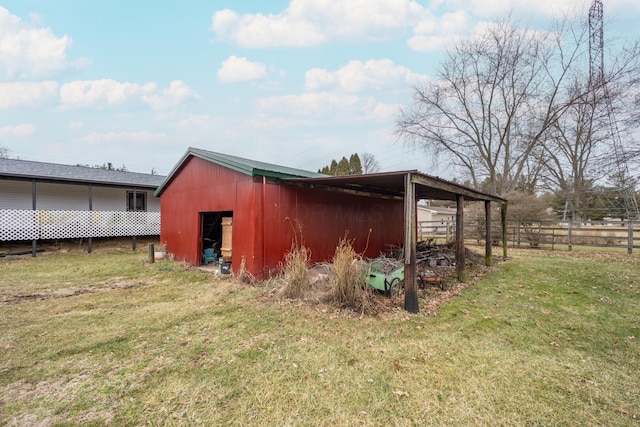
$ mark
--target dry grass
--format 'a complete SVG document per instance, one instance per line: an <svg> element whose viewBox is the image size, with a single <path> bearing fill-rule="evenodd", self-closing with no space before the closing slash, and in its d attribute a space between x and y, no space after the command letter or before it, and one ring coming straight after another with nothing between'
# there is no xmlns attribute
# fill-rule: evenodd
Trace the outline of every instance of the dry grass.
<svg viewBox="0 0 640 427"><path fill-rule="evenodd" d="M639 255L512 251L513 258L429 314L411 315L393 306L382 316L357 316L336 306L282 303L264 286L244 286L228 276L214 276L170 260L149 265L145 252L102 253L65 253L0 261L0 293L7 299L0 307L0 425L226 425L323 425L404 426L427 425L594 425L623 426L636 425L640 416L640 331L637 321L637 302L640 297ZM17 298L22 295L60 293L43 299ZM66 293L67 289L90 289L94 292ZM420 290L421 303L429 295Z"/></svg>
<svg viewBox="0 0 640 427"><path fill-rule="evenodd" d="M333 273L331 277L331 282L332 290L331 294L334 302L359 312L366 313L368 308L370 308L370 297L371 291L368 286L366 280L368 273L368 266L354 250L350 241L343 237L340 241L337 247L332 261L333 269Z"/></svg>
<svg viewBox="0 0 640 427"><path fill-rule="evenodd" d="M238 271L235 275L236 280L242 283L249 284L255 284L255 277L247 270L246 265L246 260L244 255L241 260L240 265Z"/></svg>
<svg viewBox="0 0 640 427"><path fill-rule="evenodd" d="M297 246L293 245L291 249L285 256L285 260L282 267L282 273L284 284L282 291L283 296L287 298L298 299L302 299L310 287L309 281L307 279L307 270L310 264L311 254L309 249L303 246Z"/></svg>

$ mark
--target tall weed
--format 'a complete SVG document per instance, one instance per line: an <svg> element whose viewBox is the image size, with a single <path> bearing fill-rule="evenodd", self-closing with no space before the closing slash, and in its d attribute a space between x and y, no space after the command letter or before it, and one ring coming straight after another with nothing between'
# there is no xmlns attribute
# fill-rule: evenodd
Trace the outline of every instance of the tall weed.
<svg viewBox="0 0 640 427"><path fill-rule="evenodd" d="M303 298L305 293L310 287L307 278L307 269L310 265L311 253L310 249L303 246L297 246L294 244L289 252L285 255L285 259L283 265L283 275L285 284L282 292L285 297L294 299L299 298Z"/></svg>
<svg viewBox="0 0 640 427"><path fill-rule="evenodd" d="M366 312L370 304L370 290L366 283L365 278L368 271L368 266L360 256L354 250L349 240L342 238L337 247L333 258L332 295L335 302L351 308L357 311Z"/></svg>

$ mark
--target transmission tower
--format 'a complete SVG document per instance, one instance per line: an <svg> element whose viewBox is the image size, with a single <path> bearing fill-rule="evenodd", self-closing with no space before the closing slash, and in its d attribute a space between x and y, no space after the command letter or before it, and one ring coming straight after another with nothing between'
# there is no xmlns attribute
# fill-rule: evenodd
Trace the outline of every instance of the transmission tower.
<svg viewBox="0 0 640 427"><path fill-rule="evenodd" d="M603 18L603 0L594 0L589 10L589 52L590 64L589 87L593 94L595 103L600 94L604 100L612 141L612 148L617 176L622 186L618 192L624 199L624 206L628 220L640 220L640 213L637 201L634 182L625 182L630 176L627 162L624 153L623 146L615 117L612 103L604 73L604 41Z"/></svg>

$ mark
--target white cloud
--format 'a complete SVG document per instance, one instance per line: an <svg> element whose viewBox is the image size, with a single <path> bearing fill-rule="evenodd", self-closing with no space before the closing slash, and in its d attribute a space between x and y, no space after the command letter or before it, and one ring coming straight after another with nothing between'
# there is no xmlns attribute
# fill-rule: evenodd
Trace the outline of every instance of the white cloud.
<svg viewBox="0 0 640 427"><path fill-rule="evenodd" d="M299 95L276 96L263 98L258 101L258 107L262 116L261 121L269 120L272 122L280 117L285 119L282 123L291 123L291 120L309 120L317 123L317 118L330 119L339 122L354 120L379 120L389 118L389 109L394 108L376 102L373 97L363 97L355 95L330 92L318 92L316 93L306 93Z"/></svg>
<svg viewBox="0 0 640 427"><path fill-rule="evenodd" d="M165 133L157 132L139 131L137 132L93 132L82 137L75 139L76 142L95 144L103 142L128 142L136 144L142 144L146 143L166 140L167 136Z"/></svg>
<svg viewBox="0 0 640 427"><path fill-rule="evenodd" d="M91 106L105 103L109 105L121 104L131 98L154 93L157 88L156 83L149 83L142 85L135 83L123 82L123 83L110 79L95 80L77 81L64 84L60 89L60 95L61 101L64 106Z"/></svg>
<svg viewBox="0 0 640 427"><path fill-rule="evenodd" d="M506 15L516 10L522 13L526 13L529 17L533 14L539 14L545 16L561 16L569 13L569 15L580 12L584 7L591 3L591 1L577 0L555 0L552 2L546 2L526 0L446 0L445 3L449 10L465 10L469 13L480 17L489 18L493 18ZM635 0L619 0L619 2L627 1L630 5Z"/></svg>
<svg viewBox="0 0 640 427"><path fill-rule="evenodd" d="M219 121L218 117L207 114L191 114L175 123L174 127L178 129L187 130L195 128L201 128L211 124L215 124Z"/></svg>
<svg viewBox="0 0 640 427"><path fill-rule="evenodd" d="M14 126L8 126L0 127L0 137L10 137L25 138L31 136L36 131L36 127L31 124L22 124Z"/></svg>
<svg viewBox="0 0 640 427"><path fill-rule="evenodd" d="M224 83L259 79L266 73L266 66L259 62L252 62L243 57L231 56L223 62L221 67L217 73L219 80Z"/></svg>
<svg viewBox="0 0 640 427"><path fill-rule="evenodd" d="M26 78L41 77L66 68L71 65L65 56L72 43L71 39L66 35L60 37L55 35L50 28L36 28L24 22L17 16L12 14L5 8L0 5L0 75L5 78Z"/></svg>
<svg viewBox="0 0 640 427"><path fill-rule="evenodd" d="M6 108L26 106L36 106L53 99L57 96L58 83L54 81L43 81L41 82L16 82L0 83L0 109Z"/></svg>
<svg viewBox="0 0 640 427"><path fill-rule="evenodd" d="M274 114L283 113L301 116L322 116L338 114L338 111L351 110L362 104L362 99L354 95L345 95L328 92L321 92L319 93L307 93L299 95L294 95L276 96L263 98L258 101L258 107L262 110Z"/></svg>
<svg viewBox="0 0 640 427"><path fill-rule="evenodd" d="M427 78L427 76L414 73L406 67L396 65L388 59L370 60L364 62L354 60L334 72L317 68L305 72L305 83L307 90L316 91L314 90L336 87L343 91L353 93L371 89L376 90L392 87L396 87L408 84L412 85Z"/></svg>
<svg viewBox="0 0 640 427"><path fill-rule="evenodd" d="M446 13L438 17L431 15L424 15L423 19L413 28L414 35L407 42L408 47L413 50L423 52L440 50L454 43L467 35L471 24L471 17L463 10L459 10L451 13Z"/></svg>
<svg viewBox="0 0 640 427"><path fill-rule="evenodd" d="M339 1L317 0L291 0L288 7L283 12L276 14L247 14L241 15L229 9L218 11L213 15L211 28L221 40L229 39L236 41L240 46L250 47L290 46L294 47L319 45L333 39L383 39L401 32L426 10L414 0L359 0Z"/></svg>
<svg viewBox="0 0 640 427"><path fill-rule="evenodd" d="M200 99L199 95L187 85L183 82L179 80L175 80L170 83L169 87L163 90L162 94L154 95L148 95L142 96L142 100L151 106L155 110L164 110L175 107L191 99Z"/></svg>
<svg viewBox="0 0 640 427"><path fill-rule="evenodd" d="M371 117L379 121L388 121L395 118L400 110L401 106L400 104L388 104L380 103L376 104L373 110L370 114Z"/></svg>
<svg viewBox="0 0 640 427"><path fill-rule="evenodd" d="M199 99L198 94L182 81L178 80L172 81L169 86L159 93L157 83L147 83L143 84L128 82L119 82L112 79L74 81L63 85L60 89L60 97L63 107L78 107L101 106L106 105L110 106L123 104L132 101L140 101L145 103L155 110L164 110L173 108L191 99Z"/></svg>

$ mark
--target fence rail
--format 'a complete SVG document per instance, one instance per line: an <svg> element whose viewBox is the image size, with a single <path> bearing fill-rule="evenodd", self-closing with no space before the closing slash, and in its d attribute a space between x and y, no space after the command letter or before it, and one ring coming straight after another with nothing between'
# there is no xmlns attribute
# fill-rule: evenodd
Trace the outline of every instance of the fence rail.
<svg viewBox="0 0 640 427"><path fill-rule="evenodd" d="M558 246L567 247L570 251L575 246L612 247L627 248L629 253L634 249L640 248L640 221L617 221L613 222L563 222L559 223L543 222L507 222L507 240L513 247L549 248L554 249ZM480 240L485 240L485 228L484 224L476 222L465 224L465 237ZM502 231L500 222L492 222L492 238L496 244L502 241Z"/></svg>
<svg viewBox="0 0 640 427"><path fill-rule="evenodd" d="M451 220L436 220L432 221L418 221L417 226L418 240L427 240L432 239L436 241L444 239L445 242L455 238L455 221Z"/></svg>
<svg viewBox="0 0 640 427"><path fill-rule="evenodd" d="M124 237L160 235L160 212L114 211L84 211L62 210L0 210L0 241L25 240L56 239L102 237Z"/></svg>

